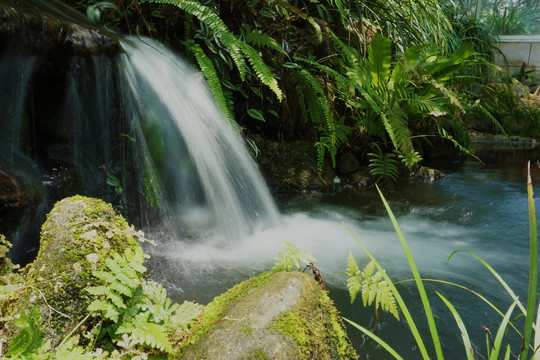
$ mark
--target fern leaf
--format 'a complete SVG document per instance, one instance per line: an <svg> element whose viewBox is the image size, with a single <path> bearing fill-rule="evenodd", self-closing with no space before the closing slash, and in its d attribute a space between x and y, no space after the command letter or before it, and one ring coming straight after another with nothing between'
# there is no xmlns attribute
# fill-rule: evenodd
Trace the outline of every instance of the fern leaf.
<svg viewBox="0 0 540 360"><path fill-rule="evenodd" d="M129 275L124 272L128 272L128 270L123 270L126 268L119 268L121 269L117 274L116 272L116 277L115 281L118 280L122 282L124 284L132 289L136 288L139 286L140 282L136 277L134 273L129 274Z"/></svg>
<svg viewBox="0 0 540 360"><path fill-rule="evenodd" d="M197 319L198 319L204 308L205 307L201 305L193 302L184 301L183 305L180 305L176 312L174 316L174 324L184 330L187 330L192 322Z"/></svg>
<svg viewBox="0 0 540 360"><path fill-rule="evenodd" d="M123 309L127 307L122 298L120 295L111 290L106 295L109 300L114 304L116 308L121 309Z"/></svg>
<svg viewBox="0 0 540 360"><path fill-rule="evenodd" d="M346 275L347 275L350 277L356 276L361 274L359 273L361 273L355 260L352 254L352 252L349 252L348 263L346 271Z"/></svg>
<svg viewBox="0 0 540 360"><path fill-rule="evenodd" d="M112 274L108 272L102 271L93 271L92 274L99 279L100 279L108 283L111 283L115 281L115 276Z"/></svg>
<svg viewBox="0 0 540 360"><path fill-rule="evenodd" d="M120 282L116 281L111 284L110 288L125 296L130 297L134 296L133 295L133 287L126 286L126 285Z"/></svg>
<svg viewBox="0 0 540 360"><path fill-rule="evenodd" d="M92 295L104 295L108 293L109 292L109 288L105 286L93 286L85 289L86 291Z"/></svg>
<svg viewBox="0 0 540 360"><path fill-rule="evenodd" d="M19 333L8 343L8 351L4 354L7 356L13 356L15 357L20 356L24 358L42 345L43 343L42 334L40 329L41 319L40 310L39 306L35 306L27 315L25 311L21 311L19 318L13 321L14 325L20 329Z"/></svg>
<svg viewBox="0 0 540 360"><path fill-rule="evenodd" d="M163 351L172 352L172 346L169 340L166 328L160 325L148 321L149 315L148 313L138 313L131 321L122 323L118 328L116 332L118 334L129 334L131 338L137 340L140 345L146 345L153 349L157 349Z"/></svg>
<svg viewBox="0 0 540 360"><path fill-rule="evenodd" d="M118 322L120 313L118 310L111 302L97 299L92 302L88 307L88 311L101 311L106 319L109 319L116 323Z"/></svg>
<svg viewBox="0 0 540 360"><path fill-rule="evenodd" d="M282 53L282 54L286 54L286 53L277 41L273 38L267 34L258 29L254 29L253 31L247 30L245 36L246 34L246 41L251 44L258 46L272 49Z"/></svg>
<svg viewBox="0 0 540 360"><path fill-rule="evenodd" d="M141 2L164 4L168 4L173 5L181 9L187 13L195 17L205 24L227 49L230 55L239 71L241 79L245 81L245 62L239 45L240 41L232 34L224 22L219 17L213 9L198 2L193 0L142 0Z"/></svg>
<svg viewBox="0 0 540 360"><path fill-rule="evenodd" d="M280 88L276 79L273 75L270 69L264 62L262 58L256 50L244 42L238 41L238 44L242 52L246 55L248 60L260 81L271 89L275 94L279 101L283 101L283 94Z"/></svg>
<svg viewBox="0 0 540 360"><path fill-rule="evenodd" d="M205 77L211 92L214 97L217 106L228 121L233 121L232 112L228 105L229 105L225 97L223 88L217 72L211 59L206 55L201 47L192 40L185 42L188 48L193 54L198 64L201 71Z"/></svg>
<svg viewBox="0 0 540 360"><path fill-rule="evenodd" d="M362 281L359 277L355 276L348 279L347 280L347 286L351 300L351 304L353 303L356 297L362 286Z"/></svg>

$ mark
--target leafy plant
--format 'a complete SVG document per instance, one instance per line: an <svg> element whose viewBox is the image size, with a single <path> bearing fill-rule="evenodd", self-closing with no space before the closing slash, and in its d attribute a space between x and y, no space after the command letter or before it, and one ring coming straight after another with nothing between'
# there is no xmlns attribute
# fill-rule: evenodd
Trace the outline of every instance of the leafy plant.
<svg viewBox="0 0 540 360"><path fill-rule="evenodd" d="M399 177L399 170L397 166L398 162L396 159L396 153L383 153L379 146L375 144L377 151L376 153L368 153L368 156L371 156L369 167L370 167L370 175L378 177L377 182L384 177L388 177L395 181L397 181Z"/></svg>
<svg viewBox="0 0 540 360"><path fill-rule="evenodd" d="M316 260L313 256L308 253L304 251L300 251L297 246L291 243L284 241L285 245L282 249L283 249L275 259L277 260L272 269L275 272L285 270L292 270L294 269L299 270L302 262L303 265L307 265L312 262L315 262Z"/></svg>
<svg viewBox="0 0 540 360"><path fill-rule="evenodd" d="M520 309L525 317L524 331L522 335L523 341L520 352L519 359L526 360L529 350L533 350L536 358L536 351L540 345L540 337L535 335L533 347L531 344L532 332L538 320L535 313L537 300L538 260L538 236L529 162L529 174L527 184L527 189L529 209L530 231L530 263L527 308L522 305L518 298L510 288L491 266L478 256L468 251L466 252L472 255L488 268L503 286L511 297L513 301L504 314L480 294L469 290L492 307L501 315L502 319L492 343L488 336L486 349L487 357L491 360L496 360L503 349L502 343L507 331L508 326L514 327L511 320L512 314L516 306ZM378 188L378 190L384 205L393 224L404 251L414 278L428 323L437 359L444 359L441 343L426 290L423 283L427 281L421 278L411 252L398 224L387 202ZM396 287L390 280L378 262L363 244L351 233L371 260L369 272L372 266L376 267L386 281L398 304L417 343L423 359L429 359L423 336L419 331ZM449 300L437 292L438 296L449 309L457 324L463 339L467 359L474 359L474 351L464 324L459 314ZM374 340L391 354L395 359L404 359L390 345L364 327L349 320L345 320ZM349 261L350 273L359 273L358 268ZM504 353L504 359L510 359L510 344ZM466 289L462 286L444 281L439 282ZM449 260L461 249L451 254ZM354 283L353 290L358 286Z"/></svg>
<svg viewBox="0 0 540 360"><path fill-rule="evenodd" d="M40 327L42 321L39 306L35 306L28 314L24 311L21 311L19 318L14 320L12 323L20 329L19 333L9 342L9 348L5 355L6 356L18 356L23 357L30 354L41 346L45 342L42 338L42 334Z"/></svg>
<svg viewBox="0 0 540 360"><path fill-rule="evenodd" d="M373 261L369 262L363 270L360 270L351 252L350 251L346 273L348 277L347 284L352 304L360 290L362 295L362 300L364 307L369 306L375 302L375 308L378 309L380 305L382 309L389 312L399 321L399 315L391 289L383 278L382 273L376 270L374 274L375 264Z"/></svg>

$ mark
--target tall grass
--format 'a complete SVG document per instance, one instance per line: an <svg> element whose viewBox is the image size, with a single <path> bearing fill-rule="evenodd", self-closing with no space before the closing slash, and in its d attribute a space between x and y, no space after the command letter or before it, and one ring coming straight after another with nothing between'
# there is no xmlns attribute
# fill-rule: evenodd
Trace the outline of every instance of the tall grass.
<svg viewBox="0 0 540 360"><path fill-rule="evenodd" d="M512 327L523 338L519 356L519 360L526 360L531 349L532 355L531 359L540 360L540 356L537 351L540 345L540 332L535 332L533 345L531 345L532 335L540 318L540 306L535 322L535 312L537 305L538 259L538 241L535 209L529 161L528 169L527 186L528 206L530 230L530 259L528 292L526 309L510 287L492 267L478 255L466 250L458 250L449 255L448 262L456 253L463 252L471 255L485 266L501 284L510 296L513 302L504 313L498 309L479 293L457 284L441 280L423 279L421 277L407 242L389 205L381 191L377 188L400 241L411 270L415 284L420 296L430 331L430 338L420 332L399 292L388 276L370 252L353 233L349 231L376 266L390 285L391 289L422 355L425 360L433 358L427 352L425 342L429 340L433 343L436 359L445 359L428 295L424 286L425 281L435 281L468 290L484 301L498 312L502 318L495 336L492 342L487 338L485 358L491 360L498 360L500 354L504 352L503 359L510 359L511 351L509 344L503 350L503 341L508 335L508 327ZM475 353L465 325L459 313L448 299L436 291L439 298L447 307L455 320L460 331L464 346L465 358L469 360L475 359ZM401 355L381 338L362 326L350 320L345 318L347 322L374 340L396 359L404 359ZM524 330L521 334L513 324L512 315L516 306L525 318ZM457 354L451 354L452 358L456 358Z"/></svg>

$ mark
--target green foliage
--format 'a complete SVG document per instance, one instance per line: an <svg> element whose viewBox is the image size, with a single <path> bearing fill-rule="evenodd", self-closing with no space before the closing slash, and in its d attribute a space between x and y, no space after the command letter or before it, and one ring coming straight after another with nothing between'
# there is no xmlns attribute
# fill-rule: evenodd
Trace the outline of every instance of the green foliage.
<svg viewBox="0 0 540 360"><path fill-rule="evenodd" d="M398 162L397 162L395 153L383 153L379 146L375 144L377 151L376 153L368 153L368 156L371 156L369 167L370 167L370 175L379 177L377 181L384 177L388 177L393 180L397 181L399 177L399 170L397 166Z"/></svg>
<svg viewBox="0 0 540 360"><path fill-rule="evenodd" d="M388 204L379 190L382 199L399 238L413 274L415 283L419 292L427 319L437 359L444 359L441 343L426 290L423 284L426 281L434 281L467 290L476 295L499 313L502 319L494 339L490 340L489 335L486 335L486 349L487 359L496 360L503 349L503 342L508 332L508 327L514 328L523 339L523 345L520 350L519 360L526 360L530 350L536 352L540 344L540 336L536 335L531 345L532 333L540 318L536 312L537 300L538 260L538 239L536 217L529 163L529 173L527 186L530 226L530 263L527 308L522 305L519 299L507 284L491 266L476 254L466 251L482 263L495 277L501 284L512 298L513 302L504 313L480 294L460 285L440 280L427 280L421 278L411 252L398 224ZM424 336L419 332L413 319L406 305L395 287L377 261L364 245L351 233L372 261L361 272L350 253L346 275L360 277L371 276L374 282L384 278L387 282L389 288L398 304L417 343L423 359L430 359L424 343ZM461 317L449 300L437 292L438 296L448 308L456 321L464 344L466 358L470 360L474 359L474 352L466 329ZM367 329L345 318L345 320L374 340L397 359L404 359L397 352L382 339L373 334ZM513 324L512 317L513 311L517 306L526 317L523 334L519 333ZM360 279L349 280L348 285L352 300L360 289L365 290ZM377 289L372 285L365 287L368 293L367 302L372 299ZM504 359L509 359L511 352L510 345L507 345L504 354ZM457 253L464 250L459 250L452 253L447 262ZM374 268L377 268L379 272L372 276ZM457 354L451 354L453 359Z"/></svg>
<svg viewBox="0 0 540 360"><path fill-rule="evenodd" d="M390 312L399 321L399 314L391 288L386 283L381 272L375 271L375 264L372 260L361 272L351 252L349 254L348 265L346 271L346 275L350 277L347 280L347 285L351 299L352 304L360 290L362 295L362 300L364 307L370 306L374 303L377 310L380 306L383 310Z"/></svg>
<svg viewBox="0 0 540 360"><path fill-rule="evenodd" d="M278 257L275 258L276 262L271 270L274 272L285 270L292 270L294 269L299 270L302 263L302 266L308 265L309 263L317 261L313 256L308 253L304 251L300 251L297 246L291 243L284 241L286 247L282 247L283 251L280 252Z"/></svg>
<svg viewBox="0 0 540 360"><path fill-rule="evenodd" d="M106 265L109 271L94 271L92 274L106 284L102 286L93 286L86 289L90 294L98 297L88 307L88 311L101 311L104 318L111 320L115 323L119 322L119 317L125 312L129 311L129 302L134 296L141 286L142 282L140 279L142 274L146 272L146 268L141 264L144 260L144 254L140 251L133 251L128 248L123 256L115 253L113 258L106 259Z"/></svg>
<svg viewBox="0 0 540 360"><path fill-rule="evenodd" d="M28 313L21 311L19 318L14 320L12 323L20 329L19 333L9 342L9 349L5 354L5 356L24 356L28 355L43 344L42 334L40 327L42 321L39 306L36 306Z"/></svg>
<svg viewBox="0 0 540 360"><path fill-rule="evenodd" d="M15 270L20 266L12 264L11 260L7 256L7 254L13 245L8 241L6 239L4 235L0 234L0 286L8 284L5 278L3 277L7 277Z"/></svg>

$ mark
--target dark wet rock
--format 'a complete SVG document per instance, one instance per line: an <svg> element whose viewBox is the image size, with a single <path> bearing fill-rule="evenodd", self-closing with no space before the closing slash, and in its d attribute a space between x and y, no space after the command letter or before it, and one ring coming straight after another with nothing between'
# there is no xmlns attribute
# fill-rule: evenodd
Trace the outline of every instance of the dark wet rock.
<svg viewBox="0 0 540 360"><path fill-rule="evenodd" d="M12 163L4 158L0 158L0 233L7 234L16 230L18 225L24 217L31 217L36 211L38 207L43 201L44 189L39 176L34 170L29 162L22 157L15 155ZM16 160L16 167L14 163Z"/></svg>
<svg viewBox="0 0 540 360"><path fill-rule="evenodd" d="M331 166L328 162L324 161L321 175L317 170L317 154L316 149L309 144L303 141L288 142L267 140L259 136L254 136L254 140L259 148L261 153L257 159L259 167L269 186L273 191L280 192L296 192L310 190L321 190L331 188L334 182L335 174Z"/></svg>
<svg viewBox="0 0 540 360"><path fill-rule="evenodd" d="M193 344L186 349L180 359L184 360L199 359L227 360L260 359L285 359L289 360L304 359L357 359L356 355L350 344L339 316L327 294L312 277L304 273L283 271L276 273L266 273L237 285L205 307L204 316L200 322L201 326L193 331L192 338Z"/></svg>
<svg viewBox="0 0 540 360"><path fill-rule="evenodd" d="M38 53L62 50L67 50L90 54L101 53L118 53L121 49L115 36L91 24L79 13L67 5L56 0L0 0L0 50L8 44L14 42L28 53Z"/></svg>

